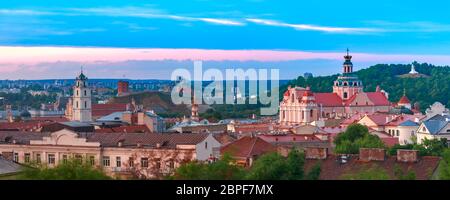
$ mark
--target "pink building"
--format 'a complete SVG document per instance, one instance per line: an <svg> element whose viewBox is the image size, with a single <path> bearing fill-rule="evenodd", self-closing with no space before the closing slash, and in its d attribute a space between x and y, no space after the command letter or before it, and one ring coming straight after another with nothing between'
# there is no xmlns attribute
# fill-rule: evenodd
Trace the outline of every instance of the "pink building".
<svg viewBox="0 0 450 200"><path fill-rule="evenodd" d="M313 93L309 87L305 88L301 87L289 87L285 93L282 101L280 104L279 122L285 125L308 124L319 119L332 118L349 118L356 114L371 114L377 112L388 112L392 106L388 99L388 94L377 86L376 92L363 92L363 82L353 73L353 65L351 61L352 56L347 53L343 66L343 73L334 83L333 88L333 92L329 93Z"/></svg>

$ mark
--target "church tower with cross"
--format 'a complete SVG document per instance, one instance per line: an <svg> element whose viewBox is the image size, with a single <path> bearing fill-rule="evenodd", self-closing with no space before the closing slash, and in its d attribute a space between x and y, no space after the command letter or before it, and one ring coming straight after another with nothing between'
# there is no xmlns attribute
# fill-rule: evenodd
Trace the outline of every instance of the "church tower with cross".
<svg viewBox="0 0 450 200"><path fill-rule="evenodd" d="M83 70L81 68L81 71L78 77L76 77L75 85L73 86L72 109L73 110L72 117L72 121L87 122L91 122L92 120L92 109L91 94L91 90L88 85L88 78L83 74Z"/></svg>
<svg viewBox="0 0 450 200"><path fill-rule="evenodd" d="M333 93L336 93L341 99L346 100L350 98L354 95L358 93L362 93L363 91L363 86L362 82L357 76L353 74L353 67L352 60L351 62L352 57L349 53L349 51L347 48L347 53L344 57L345 60L343 64L343 72L334 83L333 89Z"/></svg>

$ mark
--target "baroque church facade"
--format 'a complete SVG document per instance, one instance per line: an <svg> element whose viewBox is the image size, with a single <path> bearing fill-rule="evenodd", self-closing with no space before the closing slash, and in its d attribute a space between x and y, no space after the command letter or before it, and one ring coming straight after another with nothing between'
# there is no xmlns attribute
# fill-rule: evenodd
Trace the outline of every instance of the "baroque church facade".
<svg viewBox="0 0 450 200"><path fill-rule="evenodd" d="M279 122L283 125L287 125L308 124L319 119L342 118L348 118L356 114L371 114L377 112L387 112L392 108L392 104L388 99L388 94L378 86L375 92L364 92L362 82L353 72L353 65L351 61L352 57L348 52L344 57L343 72L333 84L333 92L329 93L313 93L309 87L293 87L289 86L287 90L283 95L283 99L280 103Z"/></svg>

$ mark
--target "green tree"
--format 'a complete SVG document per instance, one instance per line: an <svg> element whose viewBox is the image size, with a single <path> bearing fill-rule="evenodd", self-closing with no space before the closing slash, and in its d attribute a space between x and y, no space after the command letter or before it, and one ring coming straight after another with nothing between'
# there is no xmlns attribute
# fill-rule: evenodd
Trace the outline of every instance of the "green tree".
<svg viewBox="0 0 450 200"><path fill-rule="evenodd" d="M287 175L289 172L287 163L285 158L278 153L268 153L260 157L254 162L252 167L246 179L255 180L284 180L289 179Z"/></svg>
<svg viewBox="0 0 450 200"><path fill-rule="evenodd" d="M408 170L406 174L404 172L399 165L395 164L394 167L394 174L397 178L399 180L414 180L416 179L416 175L414 171Z"/></svg>
<svg viewBox="0 0 450 200"><path fill-rule="evenodd" d="M355 123L348 126L347 130L344 132L339 134L334 141L336 145L335 150L336 153L353 154L358 154L360 148L384 148L385 146L381 139L378 136L369 134L368 128L360 124Z"/></svg>
<svg viewBox="0 0 450 200"><path fill-rule="evenodd" d="M439 179L444 180L450 180L450 149L446 149L442 154L442 159L440 163L439 170Z"/></svg>
<svg viewBox="0 0 450 200"><path fill-rule="evenodd" d="M389 180L390 178L387 172L383 169L376 165L373 166L369 168L363 169L355 173L347 173L343 175L342 176L341 178L348 180Z"/></svg>
<svg viewBox="0 0 450 200"><path fill-rule="evenodd" d="M307 174L305 179L308 180L318 180L320 176L321 170L321 163L319 162L317 163L316 163L308 173L309 174Z"/></svg>
<svg viewBox="0 0 450 200"><path fill-rule="evenodd" d="M234 160L227 154L224 154L221 159L215 162L210 164L206 163L195 162L191 162L184 164L178 168L173 176L168 179L185 180L239 180L244 178L245 169L241 167L234 164Z"/></svg>
<svg viewBox="0 0 450 200"><path fill-rule="evenodd" d="M77 160L69 160L65 163L61 163L55 167L41 166L36 165L31 167L25 168L24 172L18 177L19 179L32 180L108 180L112 177L107 176L103 171L94 167L87 163L81 163Z"/></svg>

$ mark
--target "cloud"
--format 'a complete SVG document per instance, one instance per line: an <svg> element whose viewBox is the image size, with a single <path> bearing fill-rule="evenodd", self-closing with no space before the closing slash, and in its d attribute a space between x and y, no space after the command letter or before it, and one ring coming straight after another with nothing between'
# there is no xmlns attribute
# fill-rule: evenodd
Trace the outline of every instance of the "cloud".
<svg viewBox="0 0 450 200"><path fill-rule="evenodd" d="M362 33L370 33L379 32L383 31L381 29L369 28L359 28L337 27L331 27L315 25L301 24L293 24L272 20L263 19L251 18L247 18L246 21L262 25L273 26L284 27L288 27L293 28L297 30L302 30L317 31L331 33L351 33L355 34Z"/></svg>
<svg viewBox="0 0 450 200"><path fill-rule="evenodd" d="M54 15L57 14L52 12L38 11L34 10L20 9L0 9L0 15L30 15L34 16L43 15Z"/></svg>
<svg viewBox="0 0 450 200"><path fill-rule="evenodd" d="M227 19L216 18L200 17L193 17L181 15L168 14L161 10L150 8L125 7L122 8L106 7L103 8L73 8L68 10L70 10L78 12L78 14L88 14L104 16L123 17L151 18L160 19L168 19L180 21L199 21L214 24L232 26L242 26L246 24L235 20Z"/></svg>

